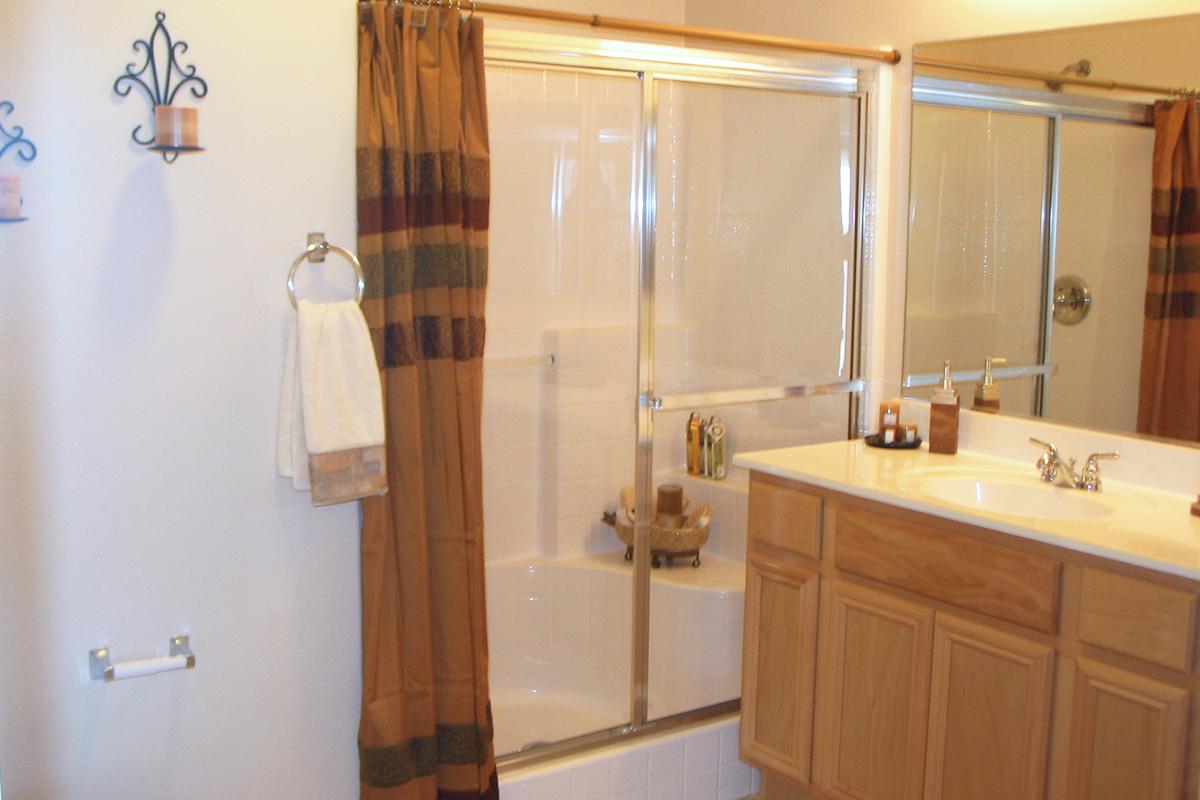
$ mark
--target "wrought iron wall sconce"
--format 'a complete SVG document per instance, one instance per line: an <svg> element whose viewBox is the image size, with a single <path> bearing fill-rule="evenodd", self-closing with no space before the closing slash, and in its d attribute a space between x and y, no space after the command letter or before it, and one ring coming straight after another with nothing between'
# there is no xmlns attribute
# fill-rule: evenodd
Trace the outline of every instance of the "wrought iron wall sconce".
<svg viewBox="0 0 1200 800"><path fill-rule="evenodd" d="M180 153L202 152L198 139L198 113L195 108L177 107L174 102L181 89L187 87L195 99L207 96L208 86L205 80L196 74L195 64L182 65L177 59L189 50L186 41L174 41L165 24L165 12L157 11L156 24L149 39L137 39L131 48L145 58L139 68L135 61L126 65L125 72L114 81L114 90L119 96L127 97L135 87L141 89L151 103L155 120L154 135L143 134L141 123L134 128L131 135L134 142L162 155L165 163L173 163Z"/></svg>
<svg viewBox="0 0 1200 800"><path fill-rule="evenodd" d="M17 158L27 163L31 162L37 157L37 149L33 142L25 137L23 127L14 125L10 129L5 126L2 118L11 114L14 110L14 105L8 101L0 101L0 163L11 149ZM0 175L0 223L11 223L25 221L26 217L22 216L23 200L21 190L21 180L19 176L9 175Z"/></svg>

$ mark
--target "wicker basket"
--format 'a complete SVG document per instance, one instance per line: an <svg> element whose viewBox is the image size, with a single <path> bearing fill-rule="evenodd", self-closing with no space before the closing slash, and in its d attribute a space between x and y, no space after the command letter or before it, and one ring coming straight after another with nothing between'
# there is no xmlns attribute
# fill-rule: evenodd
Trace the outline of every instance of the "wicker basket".
<svg viewBox="0 0 1200 800"><path fill-rule="evenodd" d="M703 506L685 517L681 516L662 515L651 523L650 543L653 567L659 567L665 557L669 567L676 557L692 557L692 567L700 567L700 550L708 541L710 532L711 508ZM633 560L634 530L632 509L623 508L621 512L606 514L603 520L614 528L619 538L626 546L625 560Z"/></svg>

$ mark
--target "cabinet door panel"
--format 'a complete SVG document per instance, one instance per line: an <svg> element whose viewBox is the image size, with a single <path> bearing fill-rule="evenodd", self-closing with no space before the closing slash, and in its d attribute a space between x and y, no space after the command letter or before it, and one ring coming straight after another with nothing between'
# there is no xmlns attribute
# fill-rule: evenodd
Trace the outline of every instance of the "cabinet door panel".
<svg viewBox="0 0 1200 800"><path fill-rule="evenodd" d="M741 745L743 757L749 762L802 782L808 782L810 775L817 629L818 579L815 573L796 566L751 555L747 566L742 703Z"/></svg>
<svg viewBox="0 0 1200 800"><path fill-rule="evenodd" d="M940 613L935 620L925 800L993 800L1000 797L1039 800L1043 797L1051 711L1053 651L1049 646L1004 633Z"/></svg>
<svg viewBox="0 0 1200 800"><path fill-rule="evenodd" d="M1090 660L1078 659L1074 665L1071 693L1071 709L1067 721L1070 727L1066 772L1066 796L1072 800L1178 800L1182 793L1188 710L1188 694L1186 690Z"/></svg>
<svg viewBox="0 0 1200 800"><path fill-rule="evenodd" d="M816 784L833 797L851 800L916 800L921 794L927 719L933 611L857 586L835 582L826 585L822 603L821 682L818 694Z"/></svg>

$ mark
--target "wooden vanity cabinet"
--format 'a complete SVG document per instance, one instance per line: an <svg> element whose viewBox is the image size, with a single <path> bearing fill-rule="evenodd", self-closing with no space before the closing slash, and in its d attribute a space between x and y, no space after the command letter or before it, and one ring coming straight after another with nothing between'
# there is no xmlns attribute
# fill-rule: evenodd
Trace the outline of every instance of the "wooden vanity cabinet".
<svg viewBox="0 0 1200 800"><path fill-rule="evenodd" d="M801 782L808 782L810 775L818 596L818 578L816 572L788 562L761 556L751 556L747 565L742 702L741 744L743 752L775 772Z"/></svg>
<svg viewBox="0 0 1200 800"><path fill-rule="evenodd" d="M764 800L1190 800L1200 792L1198 741L1197 611L1198 583L753 472L750 486L741 744L743 759L764 770Z"/></svg>

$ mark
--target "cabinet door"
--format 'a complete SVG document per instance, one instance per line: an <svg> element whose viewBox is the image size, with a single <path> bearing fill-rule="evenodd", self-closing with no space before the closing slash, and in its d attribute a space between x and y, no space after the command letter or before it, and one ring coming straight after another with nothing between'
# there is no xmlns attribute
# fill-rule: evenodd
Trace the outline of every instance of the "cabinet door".
<svg viewBox="0 0 1200 800"><path fill-rule="evenodd" d="M1183 790L1189 693L1184 689L1082 658L1063 671L1068 677L1060 691L1070 691L1070 709L1062 721L1069 726L1065 771L1065 797L1074 800L1179 800Z"/></svg>
<svg viewBox="0 0 1200 800"><path fill-rule="evenodd" d="M818 691L817 729L820 734L816 751L815 776L816 784L832 797L850 800L915 800L921 796L925 749L933 611L870 590L838 582L826 583L822 599L821 682Z"/></svg>
<svg viewBox="0 0 1200 800"><path fill-rule="evenodd" d="M993 800L1000 797L1039 800L1044 795L1053 681L1053 651L1052 647L939 613L935 620L925 784L925 800Z"/></svg>
<svg viewBox="0 0 1200 800"><path fill-rule="evenodd" d="M818 578L816 573L789 563L752 555L748 558L746 587L742 699L741 746L743 758L748 762L801 782L808 782L810 775L818 597Z"/></svg>

